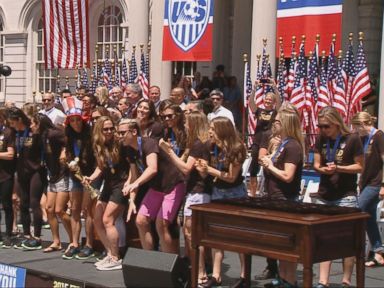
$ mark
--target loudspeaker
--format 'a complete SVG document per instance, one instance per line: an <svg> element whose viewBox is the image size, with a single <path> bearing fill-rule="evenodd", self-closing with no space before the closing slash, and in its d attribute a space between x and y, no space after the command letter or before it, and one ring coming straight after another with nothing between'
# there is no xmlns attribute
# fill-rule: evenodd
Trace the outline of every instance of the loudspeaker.
<svg viewBox="0 0 384 288"><path fill-rule="evenodd" d="M128 249L123 260L123 270L124 280L126 287L188 287L189 283L190 275L189 265L186 260L182 259L176 254L166 253L155 251L151 251L133 248L128 248Z"/></svg>

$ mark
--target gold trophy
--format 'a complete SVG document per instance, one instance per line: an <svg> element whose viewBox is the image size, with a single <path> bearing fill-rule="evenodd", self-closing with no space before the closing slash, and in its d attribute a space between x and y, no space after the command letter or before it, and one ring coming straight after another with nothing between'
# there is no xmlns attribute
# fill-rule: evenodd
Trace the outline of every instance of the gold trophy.
<svg viewBox="0 0 384 288"><path fill-rule="evenodd" d="M79 166L78 163L79 161L77 156L74 161L73 159L70 163L67 164L69 169L73 172L75 177L81 182L86 192L89 193L92 200L97 198L98 197L98 193L96 189L94 188L89 184L84 184L83 181L84 177L82 174Z"/></svg>

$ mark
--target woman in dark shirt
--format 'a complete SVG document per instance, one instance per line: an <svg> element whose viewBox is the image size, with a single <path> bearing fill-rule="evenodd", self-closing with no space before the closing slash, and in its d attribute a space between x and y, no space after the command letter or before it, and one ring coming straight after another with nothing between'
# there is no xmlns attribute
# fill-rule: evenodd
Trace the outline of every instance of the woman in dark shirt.
<svg viewBox="0 0 384 288"><path fill-rule="evenodd" d="M319 190L314 201L318 204L323 204L339 206L357 207L357 174L362 172L363 168L363 149L361 141L357 134L351 134L337 110L333 107L328 106L322 109L318 115L318 126L320 130L320 136L317 140L315 145L314 164L314 169L320 173L320 179ZM342 282L346 285L350 285L354 262L354 257L344 258L344 273ZM331 261L320 263L319 287L328 285Z"/></svg>
<svg viewBox="0 0 384 288"><path fill-rule="evenodd" d="M93 131L93 149L96 155L97 167L91 176L85 177L85 181L89 183L97 179L98 177L103 176L104 182L104 187L96 204L94 220L96 230L99 237L107 251L107 257L96 264L97 270L105 271L121 269L121 258L119 254L119 234L115 225L116 220L123 212L129 201L124 196L122 191L124 184L128 178L129 164L126 158L123 154L117 139L115 137L115 127L110 117L103 116L96 121Z"/></svg>
<svg viewBox="0 0 384 288"><path fill-rule="evenodd" d="M163 125L158 122L158 118L154 104L149 99L143 99L139 101L137 109L137 114L136 118L140 124L140 128L142 132L142 137L150 137L159 140L163 135Z"/></svg>
<svg viewBox="0 0 384 288"><path fill-rule="evenodd" d="M21 221L23 226L23 230L26 240L15 245L15 248L33 250L42 249L41 245L42 211L40 207L40 201L46 182L46 175L45 170L41 164L41 151L42 145L40 137L36 134L33 134L30 128L31 122L29 118L25 115L23 111L17 108L10 108L8 119L11 127L16 130L16 148L17 164L16 169L17 173L21 199L20 204ZM34 237L31 236L30 228L31 220L29 209L32 209L34 228Z"/></svg>
<svg viewBox="0 0 384 288"><path fill-rule="evenodd" d="M0 202L3 208L5 216L5 225L6 229L4 242L2 240L0 235L0 242L3 242L1 247L6 248L11 248L12 244L11 235L12 237L13 216L12 195L14 184L15 162L15 134L14 130L7 127L6 122L6 108L2 107L0 110ZM1 217L0 220L1 223Z"/></svg>
<svg viewBox="0 0 384 288"><path fill-rule="evenodd" d="M355 114L351 121L355 130L363 140L364 146L364 170L360 178L360 194L358 199L359 207L365 212L369 213L371 217L368 219L366 228L368 237L371 245L371 250L375 255L366 263L366 267L384 266L382 239L381 238L377 223L377 205L379 201L379 194L382 198L384 195L383 173L384 153L384 133L373 126L374 119L368 112L360 112Z"/></svg>
<svg viewBox="0 0 384 288"><path fill-rule="evenodd" d="M46 207L49 224L52 233L53 243L44 250L44 252L51 252L61 250L61 243L59 233L59 228L56 214L62 221L63 225L67 232L70 240L72 239L72 235L69 215L65 212L67 204L69 200L69 185L68 172L65 160L65 136L63 130L54 125L50 119L46 116L41 114L36 114L32 119L31 129L33 133L40 136L42 145L41 154L42 162L47 172L48 177L47 200Z"/></svg>
<svg viewBox="0 0 384 288"><path fill-rule="evenodd" d="M256 128L253 136L252 151L252 161L249 169L250 175L250 196L255 197L257 188L257 175L260 169L260 166L258 162L260 145L263 134L270 131L272 123L275 117L280 106L280 99L279 94L273 79L271 79L272 83L261 84L258 82L254 83L257 88L260 85L272 86L273 92L267 92L262 102L258 106L255 102L255 98L253 93L250 98L250 106L251 110L254 114L256 122Z"/></svg>
<svg viewBox="0 0 384 288"><path fill-rule="evenodd" d="M200 204L210 202L210 192L208 180L201 177L201 176L195 168L196 159L202 159L208 162L210 154L209 151L209 146L207 142L208 138L208 121L206 116L202 113L194 111L187 115L185 126L187 134L186 149L186 153L188 156L186 163L178 156L176 154L169 143L162 141L160 146L169 156L173 165L174 165L188 178L186 192L187 190L187 196L184 208L184 232L186 244L186 255L190 256L191 244L191 229L192 213L190 206L194 204ZM199 284L203 283L206 279L207 275L205 270L204 253L203 247L201 247L199 270Z"/></svg>
<svg viewBox="0 0 384 288"><path fill-rule="evenodd" d="M241 172L243 163L246 156L246 149L235 129L231 121L225 117L217 117L212 120L210 124L209 132L212 142L209 162L199 159L196 163L196 169L200 172L203 177L209 177L213 179L212 200L221 199L239 198L246 197L246 190ZM221 284L221 265L224 255L223 250L213 249L213 258L214 260L212 277L202 287L209 287L216 286ZM244 257L240 254L241 270L240 281L244 284Z"/></svg>
<svg viewBox="0 0 384 288"><path fill-rule="evenodd" d="M300 191L300 186L303 162L304 141L303 140L299 115L297 109L292 105L288 103L282 106L273 122L274 130L281 138L281 143L272 156L265 156L259 160L265 171L265 189L268 197L278 200L286 200L297 201ZM285 261L280 261L279 266L279 279L272 285L283 285L275 287L294 287L296 284L296 269L297 265L293 263Z"/></svg>

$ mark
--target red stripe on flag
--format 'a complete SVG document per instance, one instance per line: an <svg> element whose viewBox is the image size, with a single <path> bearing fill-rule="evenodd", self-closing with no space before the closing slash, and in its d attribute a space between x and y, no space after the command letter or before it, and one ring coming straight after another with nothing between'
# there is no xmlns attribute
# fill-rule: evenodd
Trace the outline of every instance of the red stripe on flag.
<svg viewBox="0 0 384 288"><path fill-rule="evenodd" d="M67 10L66 3L67 2L63 1L63 5L64 17L63 16L65 31L65 40L67 44L66 47L66 58L65 67L69 67L70 61L70 44L69 46L70 40L68 30L68 23L66 15L67 15Z"/></svg>
<svg viewBox="0 0 384 288"><path fill-rule="evenodd" d="M83 60L83 48L84 50L83 43L83 31L82 20L83 22L82 15L82 5L81 0L77 0L78 11L79 19L78 17L80 39L80 63L81 63L80 67L82 66ZM77 62L79 62L78 60Z"/></svg>
<svg viewBox="0 0 384 288"><path fill-rule="evenodd" d="M50 45L50 59L48 69L49 67L49 69L54 67L54 47L55 37L54 33L55 25L54 12L53 5L51 5L50 8L50 33L49 37Z"/></svg>
<svg viewBox="0 0 384 288"><path fill-rule="evenodd" d="M59 49L58 53L57 62L59 67L61 67L61 65L63 53L62 48L63 50L63 37L57 37L59 38L58 49ZM56 14L58 19L61 18L64 13L62 10L60 14L59 1L57 1L55 2L56 6ZM64 34L63 33L62 28L62 23L59 22L58 25L58 30L60 35Z"/></svg>
<svg viewBox="0 0 384 288"><path fill-rule="evenodd" d="M72 33L73 49L73 53L71 50L71 55L72 53L74 54L73 59L73 66L76 67L77 61L77 42L75 34L76 32L75 26L74 11L73 1L70 1L70 13L71 17Z"/></svg>

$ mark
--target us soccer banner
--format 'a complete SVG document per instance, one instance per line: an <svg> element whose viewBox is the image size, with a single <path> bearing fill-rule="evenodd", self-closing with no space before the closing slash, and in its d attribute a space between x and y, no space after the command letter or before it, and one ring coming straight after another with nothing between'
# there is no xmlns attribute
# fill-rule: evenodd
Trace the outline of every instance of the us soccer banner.
<svg viewBox="0 0 384 288"><path fill-rule="evenodd" d="M165 5L163 35L163 61L212 61L212 40L213 18L213 0L166 0Z"/></svg>
<svg viewBox="0 0 384 288"><path fill-rule="evenodd" d="M277 9L277 39L282 36L284 40L284 54L289 55L291 48L291 40L293 35L300 39L302 35L306 35L306 54L308 54L310 50L315 44L316 38L316 34L320 34L321 40L319 51L327 50L328 49L327 45L332 42L332 35L337 34L335 51L340 50L342 21L342 8L343 0L278 0ZM277 47L277 57L280 55L279 47Z"/></svg>

